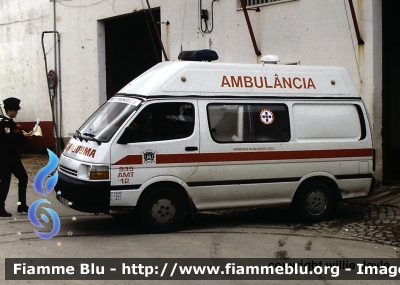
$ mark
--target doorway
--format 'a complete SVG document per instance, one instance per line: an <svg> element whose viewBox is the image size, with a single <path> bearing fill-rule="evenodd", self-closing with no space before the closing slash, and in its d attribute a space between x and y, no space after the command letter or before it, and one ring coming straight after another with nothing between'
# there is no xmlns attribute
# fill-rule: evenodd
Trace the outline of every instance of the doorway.
<svg viewBox="0 0 400 285"><path fill-rule="evenodd" d="M149 10L144 10L129 15L111 19L104 21L105 31L106 61L106 79L107 99L111 98L117 92L128 83L148 69L162 61L161 49L150 14ZM160 8L152 9L152 13L157 24L157 28L160 30Z"/></svg>
<svg viewBox="0 0 400 285"><path fill-rule="evenodd" d="M383 90L382 94L383 106L383 127L382 131L383 141L383 180L387 182L400 181L400 118L398 114L400 109L400 54L399 50L400 46L400 16L400 1L382 1L382 18L383 56L382 60L383 64Z"/></svg>

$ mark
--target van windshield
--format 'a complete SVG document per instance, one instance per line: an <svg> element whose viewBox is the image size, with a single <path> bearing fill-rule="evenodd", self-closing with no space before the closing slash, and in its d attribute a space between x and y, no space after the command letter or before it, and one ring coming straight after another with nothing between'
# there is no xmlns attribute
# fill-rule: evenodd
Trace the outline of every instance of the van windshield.
<svg viewBox="0 0 400 285"><path fill-rule="evenodd" d="M80 139L89 140L93 140L99 143L102 142L108 142L126 120L136 109L142 101L138 99L133 98L113 97L100 107L81 127L77 132L76 136Z"/></svg>

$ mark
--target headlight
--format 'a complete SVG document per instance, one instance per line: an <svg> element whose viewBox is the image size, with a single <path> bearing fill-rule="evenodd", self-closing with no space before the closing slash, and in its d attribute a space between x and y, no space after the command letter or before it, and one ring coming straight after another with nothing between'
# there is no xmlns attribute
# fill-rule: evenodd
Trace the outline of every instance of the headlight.
<svg viewBox="0 0 400 285"><path fill-rule="evenodd" d="M107 166L92 166L89 173L89 179L92 180L108 180L109 178L109 167Z"/></svg>

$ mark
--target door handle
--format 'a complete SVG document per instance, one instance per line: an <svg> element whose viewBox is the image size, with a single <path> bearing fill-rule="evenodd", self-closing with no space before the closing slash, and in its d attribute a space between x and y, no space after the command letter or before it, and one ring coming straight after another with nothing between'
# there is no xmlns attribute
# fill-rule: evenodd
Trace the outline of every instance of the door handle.
<svg viewBox="0 0 400 285"><path fill-rule="evenodd" d="M187 148L186 146L185 151L197 151L198 149L198 147L194 146L190 146L188 147Z"/></svg>

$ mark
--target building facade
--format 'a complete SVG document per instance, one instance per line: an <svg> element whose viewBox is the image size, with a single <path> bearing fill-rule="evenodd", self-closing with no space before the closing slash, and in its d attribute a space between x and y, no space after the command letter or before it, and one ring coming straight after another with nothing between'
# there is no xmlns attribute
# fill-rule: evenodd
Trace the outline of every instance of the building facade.
<svg viewBox="0 0 400 285"><path fill-rule="evenodd" d="M398 1L351 0L168 0L35 0L0 0L0 101L11 96L22 98L23 111L17 119L27 124L35 122L38 117L47 127L47 136L54 137L60 141L68 139L97 108L126 84L147 69L161 61L177 60L180 50L212 49L218 52L220 62L246 63L259 64L262 55L271 54L278 55L282 63L306 65L339 66L347 68L365 103L374 129L374 141L376 152L376 176L378 180L400 180L400 134L400 125L395 116L396 108L400 106L398 72L394 66L400 61L398 53L394 50L400 37L395 28L399 23L395 12L400 10ZM247 5L248 22L241 6L242 2ZM49 72L52 76L49 90L46 78Z"/></svg>

